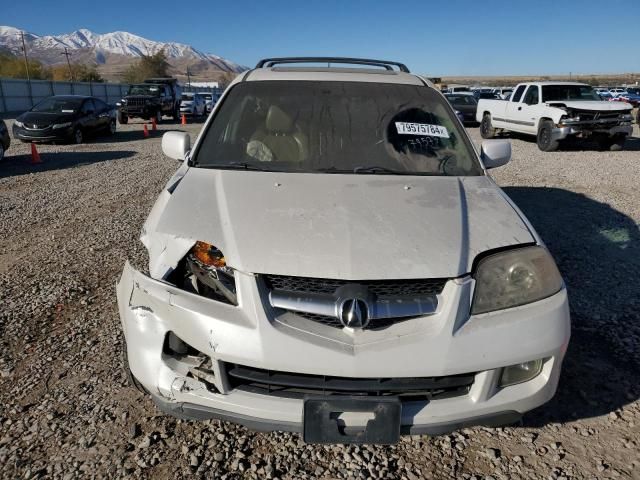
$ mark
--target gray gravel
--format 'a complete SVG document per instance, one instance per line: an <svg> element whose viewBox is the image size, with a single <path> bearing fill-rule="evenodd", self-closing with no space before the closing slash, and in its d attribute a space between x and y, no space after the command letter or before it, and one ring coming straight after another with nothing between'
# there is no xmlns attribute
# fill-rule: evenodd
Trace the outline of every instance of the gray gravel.
<svg viewBox="0 0 640 480"><path fill-rule="evenodd" d="M454 478L473 479L542 478L640 478L640 321L640 235L637 224L640 217L640 135L637 128L625 151L603 153L570 146L558 153L541 153L531 139L513 139L514 161L494 174L496 180L519 205L543 237L557 260L570 291L573 334L558 394L552 402L526 416L522 425L499 429L474 428L435 438L423 436L406 437L396 446L312 446L303 444L297 434L255 433L233 424L210 421L197 423L181 421L162 415L149 400L127 385L119 353L122 337L113 288L126 258L144 264L144 252L138 240L139 230L156 196L178 164L161 156L160 131L143 141L140 122L121 127L115 139L100 138L80 146L39 146L44 164L35 166L28 164L28 146L14 142L0 168L0 470L2 478L107 478L130 477L173 478L183 477L300 479L325 478ZM195 135L201 125L162 125L160 129L182 128ZM475 128L468 129L476 143L480 140Z"/></svg>

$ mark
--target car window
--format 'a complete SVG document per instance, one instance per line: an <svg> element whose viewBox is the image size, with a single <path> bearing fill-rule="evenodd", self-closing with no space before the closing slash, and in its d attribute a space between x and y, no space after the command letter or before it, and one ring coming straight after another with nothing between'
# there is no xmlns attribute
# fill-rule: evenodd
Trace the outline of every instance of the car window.
<svg viewBox="0 0 640 480"><path fill-rule="evenodd" d="M556 85L542 85L542 101L545 102L552 101L575 100L585 100L602 101L593 88L587 85L581 85L560 84Z"/></svg>
<svg viewBox="0 0 640 480"><path fill-rule="evenodd" d="M93 101L96 108L96 111L100 112L108 109L108 105L100 99L94 98Z"/></svg>
<svg viewBox="0 0 640 480"><path fill-rule="evenodd" d="M81 110L82 114L86 114L97 111L96 110L95 105L91 99L87 99L83 104Z"/></svg>
<svg viewBox="0 0 640 480"><path fill-rule="evenodd" d="M530 85L524 97L524 102L528 105L535 105L539 103L539 91L538 86L534 85Z"/></svg>
<svg viewBox="0 0 640 480"><path fill-rule="evenodd" d="M60 113L73 113L77 112L81 104L81 99L77 98L54 97L50 97L35 105L30 111L37 112Z"/></svg>
<svg viewBox="0 0 640 480"><path fill-rule="evenodd" d="M240 82L229 92L214 119L205 132L192 161L197 166L214 168L238 161L255 169L289 172L306 172L353 173L358 167L373 166L403 174L450 175L481 175L482 171L469 141L447 102L433 89L421 86L351 82L280 81Z"/></svg>
<svg viewBox="0 0 640 480"><path fill-rule="evenodd" d="M526 87L526 85L520 85L516 90L512 97L512 101L515 102L519 102Z"/></svg>

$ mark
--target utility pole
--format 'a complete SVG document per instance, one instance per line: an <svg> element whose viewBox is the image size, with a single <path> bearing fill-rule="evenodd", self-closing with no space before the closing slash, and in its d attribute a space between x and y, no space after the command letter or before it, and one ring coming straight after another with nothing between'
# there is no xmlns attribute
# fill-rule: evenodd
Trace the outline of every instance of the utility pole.
<svg viewBox="0 0 640 480"><path fill-rule="evenodd" d="M187 68L187 73L186 71L188 78L188 82L189 88L191 88L190 71L188 65Z"/></svg>
<svg viewBox="0 0 640 480"><path fill-rule="evenodd" d="M28 82L30 83L30 75L28 61L24 37L24 33L25 32L21 31L21 37L23 49L23 53L27 77Z"/></svg>
<svg viewBox="0 0 640 480"><path fill-rule="evenodd" d="M25 62L25 65L28 83L28 87L29 97L31 105L32 106L34 105L33 98L32 88L30 78L29 66L28 61L25 41L24 38L24 33L25 32L21 31L21 37L23 49L23 54Z"/></svg>
<svg viewBox="0 0 640 480"><path fill-rule="evenodd" d="M66 58L68 66L70 78L70 81L73 82L74 80L69 58L71 54L68 52L68 48L66 47L64 47L64 52L60 54L63 55L66 57Z"/></svg>

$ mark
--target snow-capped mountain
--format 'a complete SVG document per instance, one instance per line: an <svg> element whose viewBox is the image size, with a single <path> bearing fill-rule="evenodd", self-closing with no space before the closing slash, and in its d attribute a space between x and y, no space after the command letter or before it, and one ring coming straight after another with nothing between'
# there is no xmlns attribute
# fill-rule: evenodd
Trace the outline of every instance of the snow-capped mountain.
<svg viewBox="0 0 640 480"><path fill-rule="evenodd" d="M69 50L93 51L97 63L105 63L105 57L109 54L131 57L139 57L143 55L151 55L163 49L168 59L191 59L208 63L222 71L240 72L246 68L235 63L212 54L202 52L189 45L172 42L156 42L131 33L118 31L104 34L99 34L86 29L80 29L68 34L42 36L25 32L24 37L27 48L31 55L47 63L57 63L65 60L59 57L59 53L63 51L65 47ZM22 54L21 30L8 26L0 26L0 48L4 48L17 54Z"/></svg>

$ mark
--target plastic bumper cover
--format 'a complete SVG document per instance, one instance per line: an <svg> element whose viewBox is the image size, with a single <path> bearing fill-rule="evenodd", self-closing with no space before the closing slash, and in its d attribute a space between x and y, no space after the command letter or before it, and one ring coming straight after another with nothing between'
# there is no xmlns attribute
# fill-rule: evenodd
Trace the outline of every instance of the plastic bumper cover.
<svg viewBox="0 0 640 480"><path fill-rule="evenodd" d="M131 371L163 410L186 418L223 418L260 429L301 431L304 401L227 388L223 371L215 366L228 362L281 371L356 377L442 376L478 371L468 394L445 399L403 403L401 424L403 433L442 433L465 425L507 423L515 421L519 415L546 402L554 395L570 333L568 305L565 289L552 297L527 306L468 318L469 282L449 282L443 293L447 298L436 315L403 322L382 333L376 332L355 339L352 346L314 340L268 319L261 302L257 283L252 275L236 274L240 294L240 307L230 306L191 294L145 276L127 264L118 287L118 301ZM215 388L211 388L175 369L162 353L165 337L170 331L195 348L211 357L217 375ZM502 367L540 358L546 359L540 374L529 381L503 388L497 386ZM360 426L358 417L346 413L344 419L349 425ZM466 317L462 321L459 313L464 310L466 297Z"/></svg>

